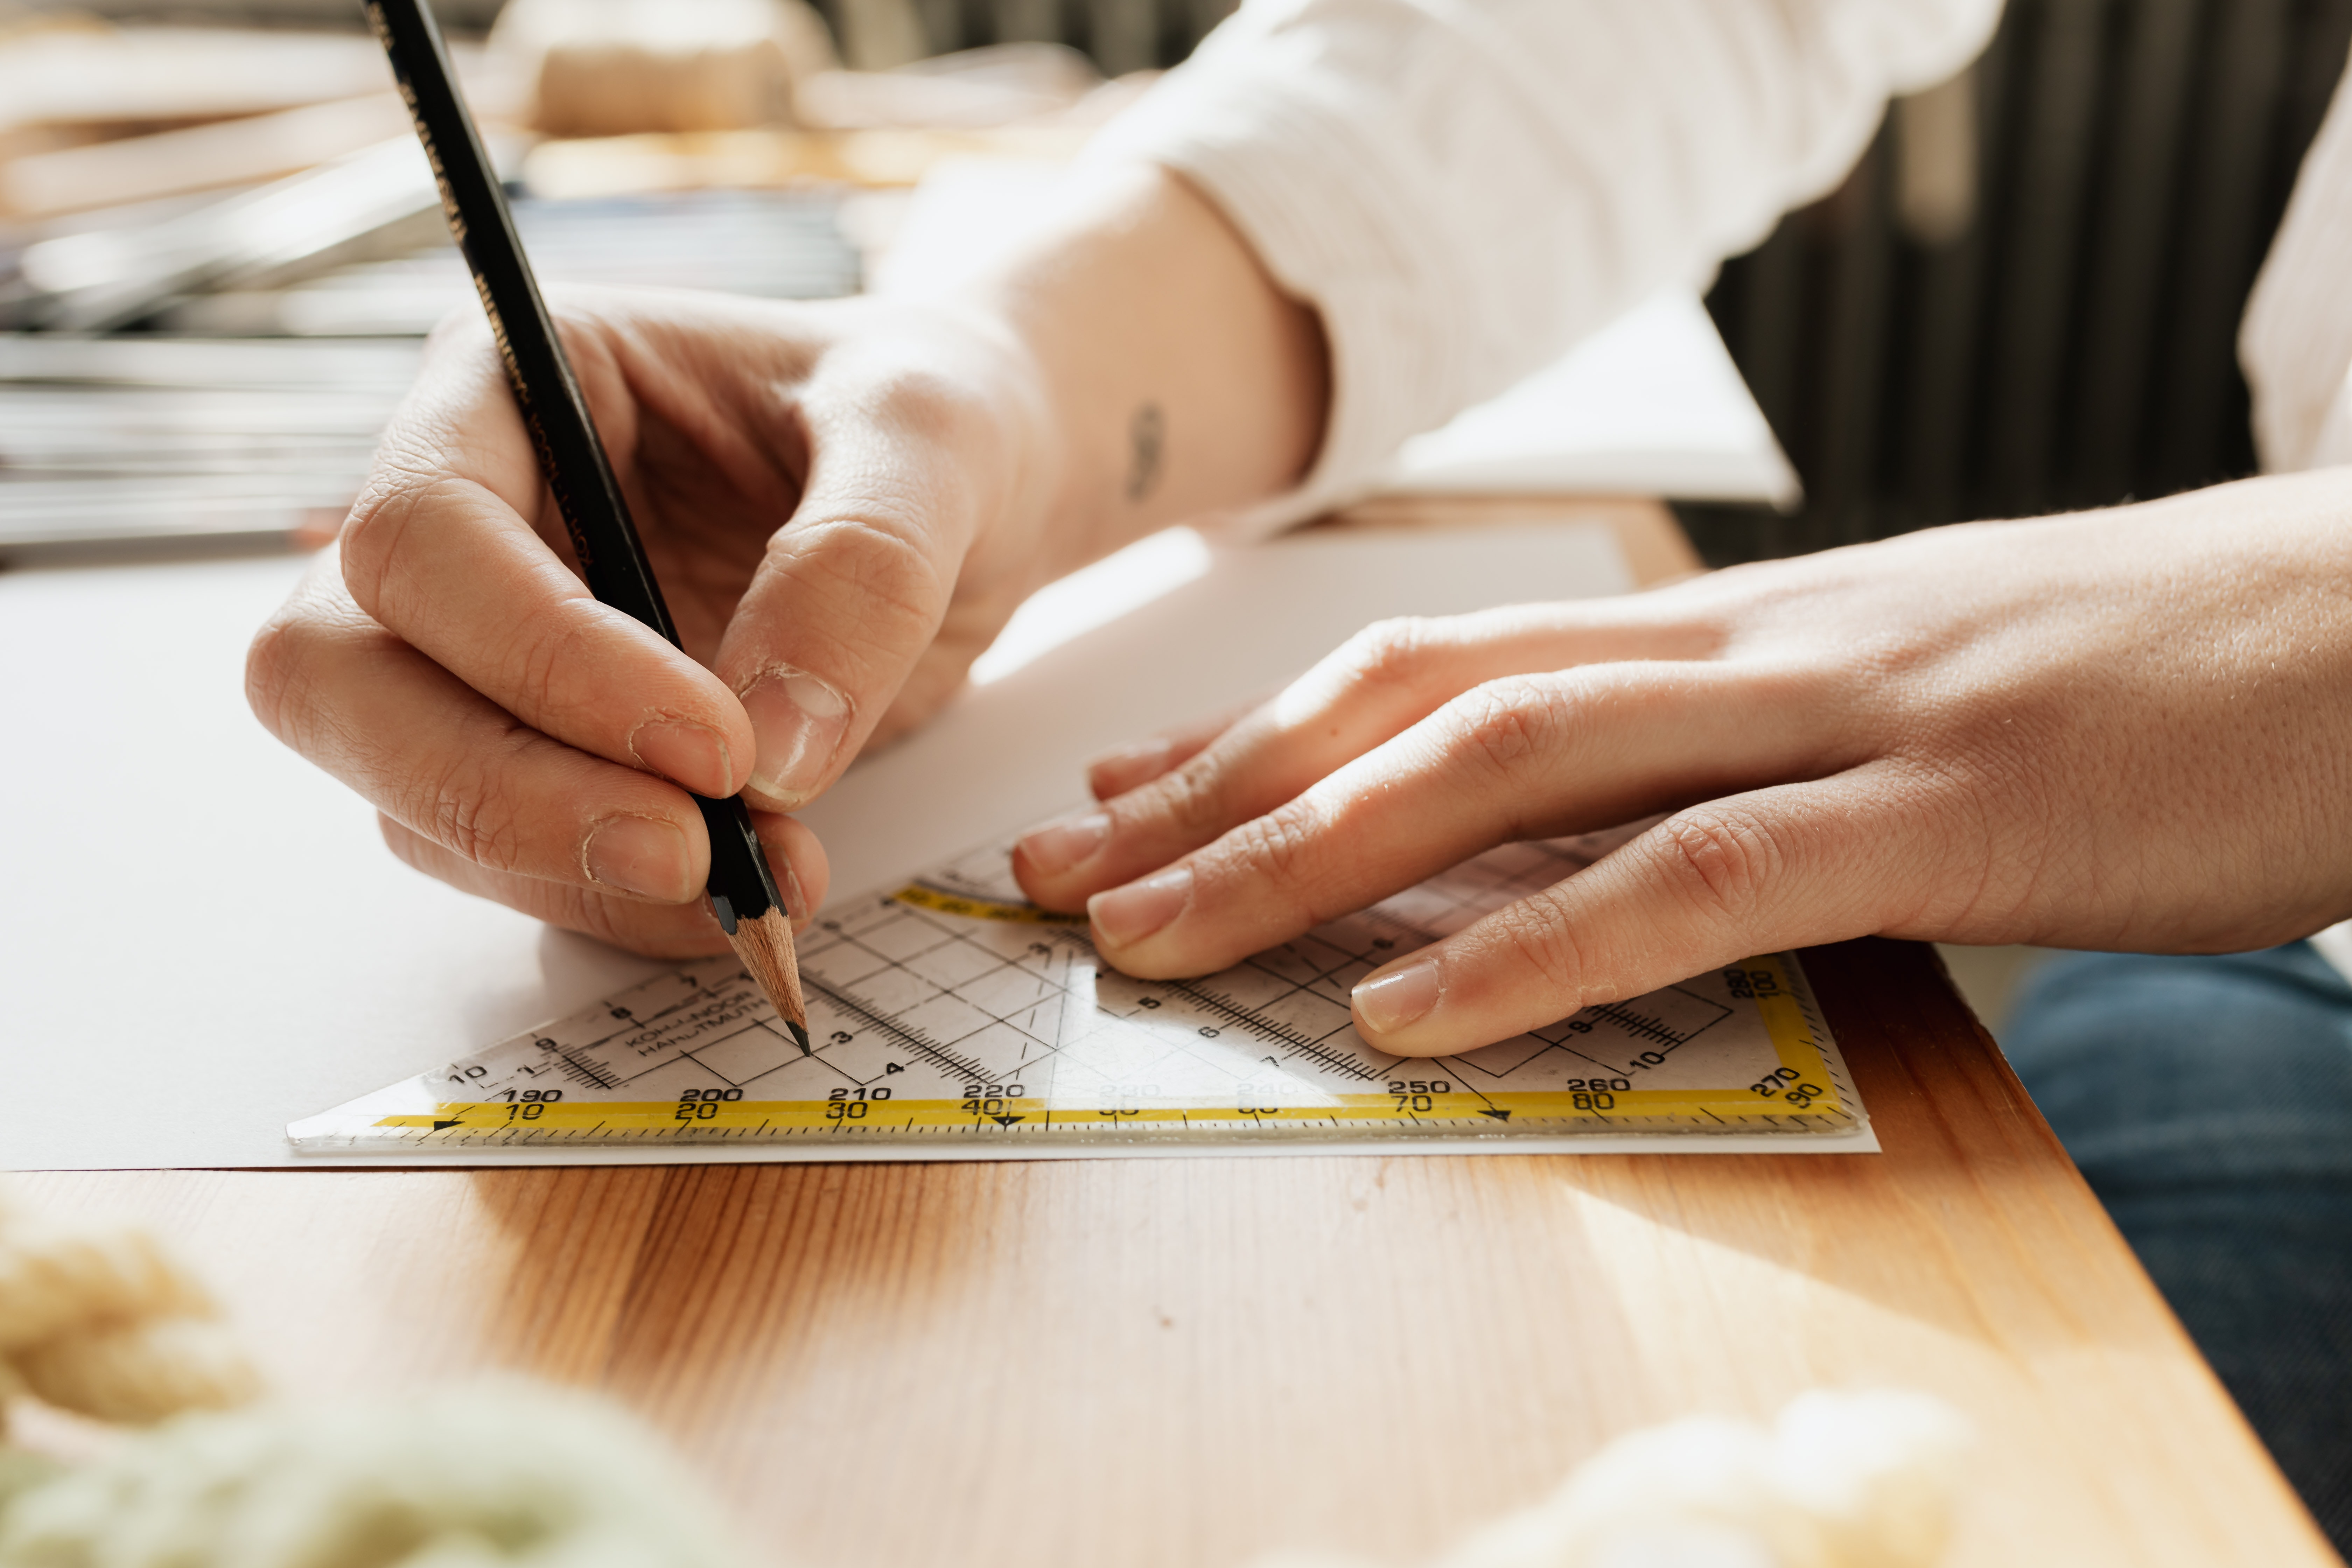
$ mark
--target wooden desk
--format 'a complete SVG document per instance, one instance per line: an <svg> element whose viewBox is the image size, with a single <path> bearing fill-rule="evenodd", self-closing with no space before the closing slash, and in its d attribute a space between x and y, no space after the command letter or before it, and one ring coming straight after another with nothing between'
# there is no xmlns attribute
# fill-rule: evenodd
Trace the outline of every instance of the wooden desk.
<svg viewBox="0 0 2352 1568"><path fill-rule="evenodd" d="M144 1214L205 1261L281 1387L309 1394L393 1388L499 1367L605 1388L673 1436L776 1559L846 1567L1243 1564L1274 1548L1335 1548L1406 1563L1546 1490L1613 1434L1698 1411L1761 1416L1818 1384L1926 1388L1969 1413L1985 1436L1953 1563L2293 1565L2336 1562L1925 947L1872 941L1814 951L1804 959L1887 1151L1880 1156L1257 1158L900 1166L702 1166L414 1173L133 1173L23 1177L36 1202Z"/></svg>

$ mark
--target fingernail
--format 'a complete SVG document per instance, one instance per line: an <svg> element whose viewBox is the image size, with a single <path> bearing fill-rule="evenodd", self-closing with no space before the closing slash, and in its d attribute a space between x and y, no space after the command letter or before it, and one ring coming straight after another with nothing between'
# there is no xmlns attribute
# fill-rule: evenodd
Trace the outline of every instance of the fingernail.
<svg viewBox="0 0 2352 1568"><path fill-rule="evenodd" d="M801 883L788 860L782 864L779 886L788 921L796 931L808 925L814 912Z"/></svg>
<svg viewBox="0 0 2352 1568"><path fill-rule="evenodd" d="M1385 1034L1403 1028L1425 1016L1436 1004L1441 992L1439 962L1434 954L1413 958L1401 966L1370 975L1353 988L1350 1000L1359 1017L1377 1033Z"/></svg>
<svg viewBox="0 0 2352 1568"><path fill-rule="evenodd" d="M758 740L758 752L749 786L786 810L795 808L814 795L835 757L849 726L853 706L843 692L824 680L790 666L779 666L764 673L740 694Z"/></svg>
<svg viewBox="0 0 2352 1568"><path fill-rule="evenodd" d="M1109 837L1110 820L1107 814L1095 813L1055 821L1032 830L1019 840L1017 849L1034 869L1046 875L1056 875L1091 858Z"/></svg>
<svg viewBox="0 0 2352 1568"><path fill-rule="evenodd" d="M694 894L688 877L688 850L685 834L668 822L635 816L616 816L595 824L582 849L583 867L593 882L635 895L672 902L681 902Z"/></svg>
<svg viewBox="0 0 2352 1568"><path fill-rule="evenodd" d="M1187 906L1195 879L1190 867L1177 866L1140 880L1097 895L1089 900L1088 912L1096 931L1114 946L1129 946L1168 926Z"/></svg>
<svg viewBox="0 0 2352 1568"><path fill-rule="evenodd" d="M639 725L627 738L631 753L646 767L698 793L718 798L732 794L731 760L724 739L709 726L685 721L654 721Z"/></svg>

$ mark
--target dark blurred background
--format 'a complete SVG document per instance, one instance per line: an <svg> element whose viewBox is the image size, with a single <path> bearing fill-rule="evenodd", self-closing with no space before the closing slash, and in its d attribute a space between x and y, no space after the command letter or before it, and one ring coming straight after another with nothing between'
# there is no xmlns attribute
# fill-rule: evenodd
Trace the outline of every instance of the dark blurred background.
<svg viewBox="0 0 2352 1568"><path fill-rule="evenodd" d="M1978 176L1972 211L1955 233L1905 220L1903 178L1905 109L1901 104L1843 188L1787 219L1764 246L1727 265L1708 301L1736 360L1806 483L1807 506L1792 517L1688 507L1685 521L1716 561L1793 553L1963 519L2012 515L2149 498L2254 471L2246 388L2234 354L2238 319L2352 43L2352 0L2011 0L1994 45L1959 85L1971 102Z"/></svg>

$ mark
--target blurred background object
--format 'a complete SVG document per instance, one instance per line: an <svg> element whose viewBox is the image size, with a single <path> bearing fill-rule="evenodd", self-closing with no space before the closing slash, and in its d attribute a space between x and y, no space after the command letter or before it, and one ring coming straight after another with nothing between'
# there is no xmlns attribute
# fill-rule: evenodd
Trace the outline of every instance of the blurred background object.
<svg viewBox="0 0 2352 1568"><path fill-rule="evenodd" d="M140 7L106 0L92 8L0 8L0 559L310 542L332 531L416 362L415 339L473 299L470 280L446 237L432 178L354 0ZM1077 49L1036 40L932 55L912 9L821 15L799 0L517 0L437 7L541 278L548 283L656 284L782 299L836 298L862 288L865 251L896 231L892 199L944 160L983 153L1066 159L1138 84L1110 85ZM905 65L889 73L842 69L843 55Z"/></svg>
<svg viewBox="0 0 2352 1568"><path fill-rule="evenodd" d="M68 553L108 543L186 550L194 543L232 549L331 536L364 474L379 433L415 374L420 348L414 342L206 342L134 335L94 340L28 334L0 339L0 546L21 557Z"/></svg>
<svg viewBox="0 0 2352 1568"><path fill-rule="evenodd" d="M530 91L526 115L533 128L550 136L594 136L646 131L696 132L793 122L799 85L836 64L830 35L814 11L793 0L510 0L490 33L490 51Z"/></svg>
<svg viewBox="0 0 2352 1568"><path fill-rule="evenodd" d="M158 197L285 176L406 133L407 112L394 93L378 92L194 126L23 154L0 166L0 208L12 217L37 219L89 208L128 205Z"/></svg>
<svg viewBox="0 0 2352 1568"><path fill-rule="evenodd" d="M1724 269L1706 303L1803 488L1785 508L1713 502L1680 508L1702 551L1717 562L1798 552L1944 521L2149 498L2252 469L2234 333L2255 270L2352 42L2352 0L2013 0L1990 53L1958 79L1900 101L1853 177ZM1231 10L1231 0L442 0L469 95L496 129L548 279L674 281L787 298L848 292L896 227L896 203L929 171L969 154L1060 160ZM352 0L89 0L71 11L0 0L0 324L22 330L287 336L412 335L463 292L425 190L392 172L406 132ZM0 426L0 545L26 506L13 429Z"/></svg>
<svg viewBox="0 0 2352 1568"><path fill-rule="evenodd" d="M1735 358L1803 479L1805 505L1785 517L1753 509L1682 508L1700 549L1717 563L1805 552L1969 518L2021 515L2151 498L2253 472L2255 462L2234 342L2248 292L2352 46L2352 0L2011 0L1993 45L1960 79L1899 103L1871 151L1837 193L1788 217L1760 248L1727 265L1708 300Z"/></svg>
<svg viewBox="0 0 2352 1568"><path fill-rule="evenodd" d="M439 218L430 167L412 139L386 141L254 190L150 220L117 210L114 222L32 240L16 254L16 279L0 292L0 310L14 318L10 324L77 331L110 329L142 322L178 299L210 289L304 276L374 247L398 248L425 240L425 222Z"/></svg>

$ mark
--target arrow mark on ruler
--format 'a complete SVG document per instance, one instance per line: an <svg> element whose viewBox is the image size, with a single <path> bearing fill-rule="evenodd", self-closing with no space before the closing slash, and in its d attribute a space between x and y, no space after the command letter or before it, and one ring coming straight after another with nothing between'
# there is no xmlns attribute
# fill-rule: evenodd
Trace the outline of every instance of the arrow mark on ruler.
<svg viewBox="0 0 2352 1568"><path fill-rule="evenodd" d="M1465 1081L1465 1088L1472 1094L1486 1102L1487 1108L1476 1113L1501 1122L1508 1121L1512 1112L1507 1109L1496 1107L1491 1098L1476 1089L1475 1085ZM1453 1061L1455 1071L1459 1072L1465 1065L1459 1058L1441 1058Z"/></svg>

